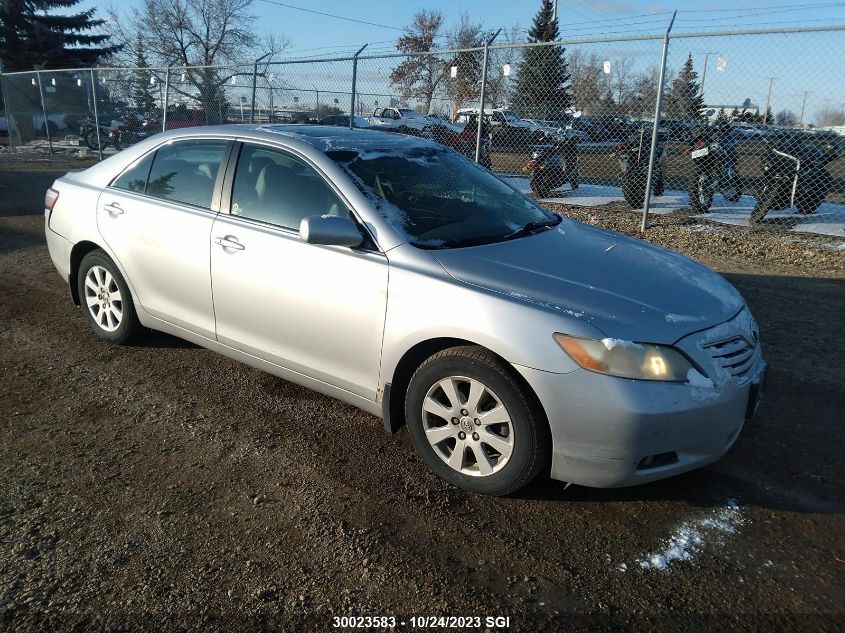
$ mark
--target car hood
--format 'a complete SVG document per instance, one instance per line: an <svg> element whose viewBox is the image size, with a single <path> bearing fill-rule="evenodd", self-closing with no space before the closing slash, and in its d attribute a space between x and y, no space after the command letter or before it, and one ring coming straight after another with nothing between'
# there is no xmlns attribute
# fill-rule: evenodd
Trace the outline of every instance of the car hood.
<svg viewBox="0 0 845 633"><path fill-rule="evenodd" d="M565 219L556 227L528 237L482 246L430 251L453 278L503 294L559 314L566 319L584 318L608 337L641 342L672 343L692 332L716 325L733 317L745 305L742 297L725 279L704 266L678 254L627 236Z"/></svg>

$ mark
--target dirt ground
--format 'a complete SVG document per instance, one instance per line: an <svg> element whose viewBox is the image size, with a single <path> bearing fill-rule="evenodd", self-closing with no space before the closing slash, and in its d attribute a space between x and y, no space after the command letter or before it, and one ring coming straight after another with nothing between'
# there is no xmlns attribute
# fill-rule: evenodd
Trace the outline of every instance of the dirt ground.
<svg viewBox="0 0 845 633"><path fill-rule="evenodd" d="M56 174L39 165L0 166L0 557L0 630L331 631L334 615L397 616L396 630L410 630L412 615L480 616L483 624L463 630L557 631L562 630L842 630L845 626L845 462L842 458L845 433L845 318L845 250L840 242L713 226L681 216L657 217L646 239L684 252L718 269L741 290L759 321L764 350L771 367L764 402L730 454L713 466L666 481L624 490L593 490L542 479L518 496L497 499L465 494L432 476L414 452L406 430L389 437L379 420L358 410L163 334L153 334L132 348L98 343L49 260L43 236L42 194ZM639 217L618 208L556 209L588 222L635 234ZM484 624L484 616L510 616L508 627Z"/></svg>

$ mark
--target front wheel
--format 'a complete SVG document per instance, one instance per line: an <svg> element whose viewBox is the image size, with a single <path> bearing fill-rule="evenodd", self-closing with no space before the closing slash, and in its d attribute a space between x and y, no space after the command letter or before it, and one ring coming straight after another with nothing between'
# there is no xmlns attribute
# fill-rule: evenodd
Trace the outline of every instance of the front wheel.
<svg viewBox="0 0 845 633"><path fill-rule="evenodd" d="M514 377L512 368L491 352L476 346L449 348L432 356L422 364L411 379L405 402L406 418L413 443L421 456L433 472L452 484L472 492L494 495L506 495L524 487L546 467L550 452L550 433L542 410L523 386Z"/></svg>
<svg viewBox="0 0 845 633"><path fill-rule="evenodd" d="M98 249L89 253L82 259L77 276L77 289L81 307L86 318L97 336L102 339L113 343L124 344L137 337L142 328L136 314L130 292L126 283L114 263L104 251Z"/></svg>
<svg viewBox="0 0 845 633"><path fill-rule="evenodd" d="M722 193L726 200L730 202L738 202L742 194L740 184L739 177L735 169L730 167L725 169L724 175L726 186L722 189Z"/></svg>
<svg viewBox="0 0 845 633"><path fill-rule="evenodd" d="M710 185L710 178L706 171L693 174L690 180L688 193L690 207L696 213L705 213L709 212L713 198L713 191Z"/></svg>

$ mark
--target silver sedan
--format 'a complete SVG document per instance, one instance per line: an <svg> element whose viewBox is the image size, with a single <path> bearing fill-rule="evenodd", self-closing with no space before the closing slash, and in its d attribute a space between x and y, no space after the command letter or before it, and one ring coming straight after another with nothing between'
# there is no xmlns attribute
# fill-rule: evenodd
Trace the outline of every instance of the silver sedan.
<svg viewBox="0 0 845 633"><path fill-rule="evenodd" d="M513 493L543 471L558 480L596 487L618 487L652 481L713 463L727 452L756 408L765 372L757 326L742 298L723 278L691 260L646 243L552 214L474 162L427 140L373 131L327 127L268 125L184 129L154 136L84 171L59 178L45 197L46 235L52 260L95 333L106 342L129 343L148 328L167 332L276 375L336 397L380 417L389 432L407 426L418 452L435 473L459 487L487 494Z"/></svg>

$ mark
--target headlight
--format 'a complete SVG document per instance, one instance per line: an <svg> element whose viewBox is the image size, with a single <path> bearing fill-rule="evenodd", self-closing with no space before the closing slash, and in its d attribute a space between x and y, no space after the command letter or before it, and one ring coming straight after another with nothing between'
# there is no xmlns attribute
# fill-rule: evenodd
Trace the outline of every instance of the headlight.
<svg viewBox="0 0 845 633"><path fill-rule="evenodd" d="M586 370L619 377L644 380L669 381L686 382L689 370L695 367L680 351L668 346L636 343L609 338L598 340L574 337L562 334L554 334L555 340L577 364Z"/></svg>
<svg viewBox="0 0 845 633"><path fill-rule="evenodd" d="M536 159L539 158L540 154L538 151L533 151L531 154L532 159Z"/></svg>

